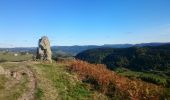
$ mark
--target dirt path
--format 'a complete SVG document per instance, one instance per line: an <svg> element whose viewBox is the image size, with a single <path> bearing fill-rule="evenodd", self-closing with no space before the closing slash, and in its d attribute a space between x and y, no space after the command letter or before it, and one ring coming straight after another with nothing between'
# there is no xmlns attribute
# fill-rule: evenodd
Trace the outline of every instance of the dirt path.
<svg viewBox="0 0 170 100"><path fill-rule="evenodd" d="M9 79L9 80L5 85L6 89L9 90L13 87L17 86L17 84L21 84L23 82L27 82L25 83L26 85L26 89L19 98L18 100L35 100L35 94L36 84L36 80L35 76L33 72L33 71L27 66L32 64L30 62L7 62L10 63L14 63L19 67L11 68L6 70L6 77L10 78Z"/></svg>
<svg viewBox="0 0 170 100"><path fill-rule="evenodd" d="M42 68L44 68L36 65L36 64L40 64L37 62L27 61L24 62L7 62L3 64L1 64L4 68L7 74L6 73L6 77L8 77L4 87L5 87L3 93L4 91L4 96L1 97L0 100L36 100L34 99L40 100L38 99L47 100L59 100L59 97L58 92L52 81L46 77L46 75ZM36 94L38 93L43 93L41 94Z"/></svg>
<svg viewBox="0 0 170 100"><path fill-rule="evenodd" d="M23 63L20 67L22 67L23 70L21 70L22 74L26 74L28 77L28 81L29 81L27 85L28 89L29 90L24 93L22 94L24 95L20 96L22 97L17 100L34 100L35 96L36 82L36 80L34 74L31 69L27 67L28 64L27 63Z"/></svg>

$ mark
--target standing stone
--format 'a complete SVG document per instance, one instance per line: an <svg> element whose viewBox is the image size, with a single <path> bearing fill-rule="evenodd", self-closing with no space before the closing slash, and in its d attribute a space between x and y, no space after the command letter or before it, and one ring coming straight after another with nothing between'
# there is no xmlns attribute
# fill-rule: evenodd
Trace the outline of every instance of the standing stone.
<svg viewBox="0 0 170 100"><path fill-rule="evenodd" d="M50 45L50 42L48 38L49 37L43 36L40 40L39 38L37 53L37 58L41 60L46 61L52 62L52 57L51 59L52 55L51 49Z"/></svg>

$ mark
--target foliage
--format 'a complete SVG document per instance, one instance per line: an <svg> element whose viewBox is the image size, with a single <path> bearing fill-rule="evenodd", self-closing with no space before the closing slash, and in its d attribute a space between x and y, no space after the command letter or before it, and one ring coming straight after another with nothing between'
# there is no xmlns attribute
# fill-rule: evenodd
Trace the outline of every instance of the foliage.
<svg viewBox="0 0 170 100"><path fill-rule="evenodd" d="M72 74L70 74L66 68L66 65L60 64L37 64L34 66L30 66L34 71L35 75L39 81L37 83L37 87L38 85L36 96L37 94L37 99L48 100L79 100L84 99L89 100L93 99L94 92L89 89L86 85L86 84L80 82L76 77L76 75ZM103 100L105 100L104 98Z"/></svg>
<svg viewBox="0 0 170 100"><path fill-rule="evenodd" d="M110 48L105 49L107 48L100 48L96 49L91 49L78 54L76 57L76 58L87 61L91 63L97 63L95 64L99 63L102 63L104 58L109 55L115 50Z"/></svg>
<svg viewBox="0 0 170 100"><path fill-rule="evenodd" d="M155 84L164 86L169 87L170 86L169 82L169 78L167 77L162 76L155 74L147 72L142 72L132 71L127 69L121 68L116 68L115 70L118 74L131 78L140 79L147 82L154 83Z"/></svg>
<svg viewBox="0 0 170 100"><path fill-rule="evenodd" d="M53 50L53 54L52 57L55 61L57 58L66 58L73 57L73 55L71 55L71 54L60 51L56 51L55 53Z"/></svg>
<svg viewBox="0 0 170 100"><path fill-rule="evenodd" d="M113 69L117 68L118 67L122 67L127 68L132 70L141 71L152 71L150 70L165 71L170 70L170 45L161 45L163 46L151 47L139 47L121 48L117 49L109 48L101 48L88 50L78 54L75 58L80 59L92 63L99 64L97 63L106 64L108 68Z"/></svg>
<svg viewBox="0 0 170 100"><path fill-rule="evenodd" d="M86 62L78 60L79 61L73 61L71 65L70 67L69 65L69 70L73 71L78 73L81 79L85 82L87 82L94 85L94 88L109 96L111 98L127 99L152 99L156 100L160 98L163 94L163 88L160 87L153 84L146 83L138 80L131 80L125 77L123 77L117 74L112 71L108 70L105 65L99 64L90 64Z"/></svg>

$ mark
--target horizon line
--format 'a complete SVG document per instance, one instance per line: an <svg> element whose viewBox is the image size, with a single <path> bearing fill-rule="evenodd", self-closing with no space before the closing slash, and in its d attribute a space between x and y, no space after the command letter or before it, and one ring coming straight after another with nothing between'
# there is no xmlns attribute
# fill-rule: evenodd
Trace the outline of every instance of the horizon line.
<svg viewBox="0 0 170 100"><path fill-rule="evenodd" d="M111 45L132 45L143 44L156 43L160 43L165 44L163 43L167 44L170 43L170 42L143 42L139 43L124 43L110 44L103 44L99 45L95 44L83 45L51 45L51 47L60 46L69 46L67 47L72 46L98 46ZM1 49L5 48L3 49L14 48L35 48L39 46L17 46L19 47L15 46L17 47L0 47Z"/></svg>

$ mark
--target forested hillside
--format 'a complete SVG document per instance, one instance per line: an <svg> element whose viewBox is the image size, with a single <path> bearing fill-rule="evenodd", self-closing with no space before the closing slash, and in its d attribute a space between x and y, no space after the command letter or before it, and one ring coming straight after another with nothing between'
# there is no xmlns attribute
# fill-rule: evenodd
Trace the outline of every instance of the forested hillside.
<svg viewBox="0 0 170 100"><path fill-rule="evenodd" d="M144 47L139 47L121 48L114 49L112 48L101 48L88 50L80 53L75 57L78 59L79 59L87 61L91 63L99 63L106 64L108 68L112 69L120 67L127 68L132 70L141 71L150 71L154 70L159 71L166 71L170 70L170 45L168 44L169 45L165 45L153 47L148 46Z"/></svg>

